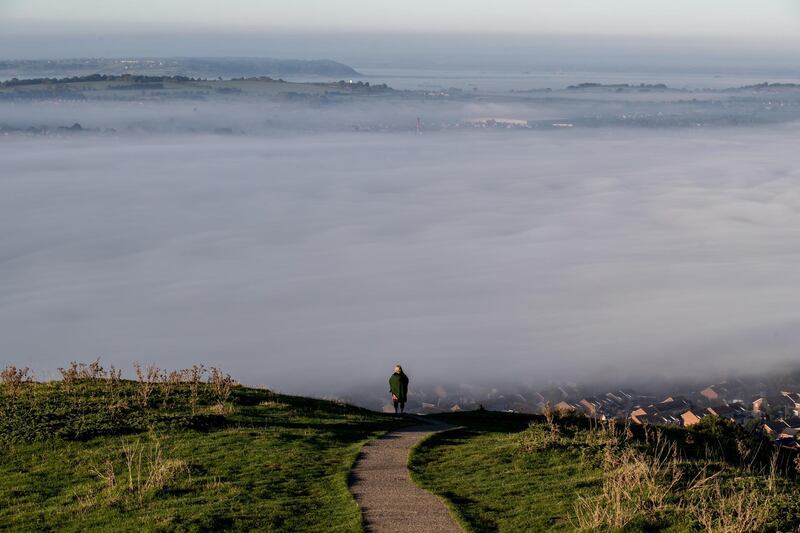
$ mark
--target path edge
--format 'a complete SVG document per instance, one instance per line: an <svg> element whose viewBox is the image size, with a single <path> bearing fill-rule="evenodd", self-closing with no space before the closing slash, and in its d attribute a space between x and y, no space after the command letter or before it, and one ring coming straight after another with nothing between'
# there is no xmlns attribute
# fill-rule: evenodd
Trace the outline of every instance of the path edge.
<svg viewBox="0 0 800 533"><path fill-rule="evenodd" d="M359 517L359 533L366 533L364 515L359 505L350 489L353 473L356 464L361 457L362 449L369 443L384 437L392 432L404 429L404 428L413 426L413 424L407 424L396 428L383 431L376 435L361 442L356 453L353 457L351 461L344 479L347 491L350 495L350 499L355 506ZM411 449L409 452L409 460L411 455ZM425 440L429 437L427 437L421 440ZM416 447L416 445L412 449Z"/></svg>
<svg viewBox="0 0 800 533"><path fill-rule="evenodd" d="M407 460L406 468L413 483L423 490L431 494L442 502L447 509L451 517L462 530L466 533L474 533L473 529L460 514L457 509L451 501L439 494L425 487L420 483L410 465L412 458L419 448L424 445L429 441L445 433L457 430L464 429L464 426L450 426L437 431L421 439L410 448Z"/></svg>

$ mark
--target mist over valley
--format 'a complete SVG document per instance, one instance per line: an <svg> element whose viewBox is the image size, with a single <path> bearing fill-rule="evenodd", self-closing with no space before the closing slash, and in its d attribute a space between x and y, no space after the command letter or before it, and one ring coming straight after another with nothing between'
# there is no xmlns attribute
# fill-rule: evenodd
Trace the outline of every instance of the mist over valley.
<svg viewBox="0 0 800 533"><path fill-rule="evenodd" d="M349 112L361 113L362 122L398 122L425 109L429 115L464 116L466 108L486 116L518 112L508 102L407 102L408 108L370 99L327 111L303 110L302 105L258 104L223 102L210 106L188 102L3 104L5 122L32 116L68 124L80 116L85 127L116 128L117 133L6 134L0 144L5 171L0 179L1 256L0 327L4 353L23 358L43 376L65 360L102 356L109 363L147 360L179 367L197 359L223 364L247 382L316 395L341 394L359 383L378 379L398 361L421 383L554 382L615 377L621 379L771 370L793 359L798 341L797 280L794 271L800 198L794 190L796 124L731 128L562 128L543 130L488 127L415 131L414 123L396 131L354 131L348 127L317 128L319 124L344 124ZM302 125L285 137L266 131L229 136L203 133L226 125L256 123L271 111ZM162 126L175 118L200 130L194 133ZM157 127L121 130L138 122Z"/></svg>

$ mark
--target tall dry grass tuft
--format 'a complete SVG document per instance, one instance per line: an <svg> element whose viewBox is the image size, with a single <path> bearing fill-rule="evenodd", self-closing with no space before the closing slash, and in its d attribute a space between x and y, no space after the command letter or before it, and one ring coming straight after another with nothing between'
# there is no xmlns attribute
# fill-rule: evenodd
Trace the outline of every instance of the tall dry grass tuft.
<svg viewBox="0 0 800 533"><path fill-rule="evenodd" d="M33 377L28 367L18 368L14 366L6 366L0 373L0 382L11 398L17 398L21 392L24 385L32 381Z"/></svg>
<svg viewBox="0 0 800 533"><path fill-rule="evenodd" d="M83 514L88 511L97 506L97 495L94 490L84 493L82 493L77 490L73 490L72 494L77 504L77 509L80 514Z"/></svg>
<svg viewBox="0 0 800 533"><path fill-rule="evenodd" d="M646 453L627 446L627 428L618 436L617 445L606 445L602 462L603 482L599 495L586 497L578 496L574 509L573 527L590 531L601 529L621 530L638 518L648 518L664 512L682 511L694 520L705 532L741 533L761 531L767 525L779 496L780 471L777 452L773 457L767 469L756 472L752 467L753 461L759 450L745 441L737 442L737 450L741 464L751 465L747 471L754 475L763 475L764 485L761 489L758 483L747 482L747 478L722 479L723 471L716 467L720 462L716 454L709 450L704 463L693 479L685 479L675 444L668 441L660 428L644 427L645 439L652 451ZM618 434L616 429L601 424L590 433L603 433L607 437Z"/></svg>
<svg viewBox="0 0 800 533"><path fill-rule="evenodd" d="M138 382L136 393L137 398L142 406L146 407L160 377L160 369L154 365L149 365L143 368L138 362L134 362L134 367Z"/></svg>
<svg viewBox="0 0 800 533"><path fill-rule="evenodd" d="M117 486L117 480L113 461L108 459L99 466L91 467L90 472L103 481L104 484L107 489L112 490Z"/></svg>
<svg viewBox="0 0 800 533"><path fill-rule="evenodd" d="M575 504L575 514L573 525L579 529L592 530L603 528L622 529L637 517L665 511L669 497L681 480L682 474L677 462L675 446L659 439L655 446L655 452L652 456L627 448L621 450L612 445L606 446L603 459L603 484L599 495L588 497L579 496Z"/></svg>
<svg viewBox="0 0 800 533"><path fill-rule="evenodd" d="M736 487L729 486L725 487L718 478L713 481L692 489L695 493L693 499L683 507L694 520L708 533L722 532L729 533L749 533L763 530L771 517L772 504L775 497L772 492L759 490L755 487L740 486Z"/></svg>
<svg viewBox="0 0 800 533"><path fill-rule="evenodd" d="M114 365L110 365L110 367L105 377L110 387L116 387L120 382L122 378L122 369L117 369Z"/></svg>
<svg viewBox="0 0 800 533"><path fill-rule="evenodd" d="M625 442L629 443L633 441L635 436L631 427L631 421L629 417L626 417L624 423L624 429L623 433Z"/></svg>
<svg viewBox="0 0 800 533"><path fill-rule="evenodd" d="M182 371L188 383L190 392L190 402L193 415L195 413L199 398L199 388L203 377L206 372L206 368L202 365L194 365L190 368Z"/></svg>
<svg viewBox="0 0 800 533"><path fill-rule="evenodd" d="M518 434L520 450L525 453L533 453L550 448L554 447L562 442L562 438L559 432L553 432L549 426L535 423L531 423L527 430Z"/></svg>
<svg viewBox="0 0 800 533"><path fill-rule="evenodd" d="M164 405L166 406L173 392L183 380L184 372L175 370L167 372L165 369L159 376L160 389L162 396Z"/></svg>
<svg viewBox="0 0 800 533"><path fill-rule="evenodd" d="M141 503L145 498L171 486L184 476L191 475L187 462L179 459L168 458L158 436L151 434L149 442L139 439L123 440L118 451L113 458L106 459L98 465L89 467L89 472L101 481L103 487L91 489L87 494L77 495L79 508L86 508L86 502L91 502L92 506L101 503L113 505L122 500L129 501L133 499Z"/></svg>
<svg viewBox="0 0 800 533"><path fill-rule="evenodd" d="M212 390L217 398L218 405L221 409L229 398L233 390L238 384L229 374L224 374L218 367L211 367L208 382L211 386Z"/></svg>
<svg viewBox="0 0 800 533"><path fill-rule="evenodd" d="M545 418L545 424L531 422L527 430L519 434L519 445L521 450L525 453L532 453L558 445L563 441L560 428L557 419L557 414L548 401L543 408L543 414Z"/></svg>
<svg viewBox="0 0 800 533"><path fill-rule="evenodd" d="M556 422L556 411L553 407L550 402L546 402L543 409L543 413L547 426L554 432L558 432L558 426Z"/></svg>
<svg viewBox="0 0 800 533"><path fill-rule="evenodd" d="M62 381L64 385L69 389L73 383L79 379L78 362L72 361L69 366L65 368L59 367L58 370L62 377Z"/></svg>
<svg viewBox="0 0 800 533"><path fill-rule="evenodd" d="M89 363L82 363L73 361L66 367L59 367L58 370L62 377L62 382L67 390L71 390L73 385L79 381L91 381L106 380L108 391L112 393L116 393L121 379L121 370L117 369L112 365L107 372L100 363L100 358L98 358Z"/></svg>
<svg viewBox="0 0 800 533"><path fill-rule="evenodd" d="M106 388L108 404L110 409L114 410L122 408L126 403L122 401L123 393L121 384L122 382L122 374L121 369L117 369L112 364L105 376L105 388Z"/></svg>
<svg viewBox="0 0 800 533"><path fill-rule="evenodd" d="M128 494L136 496L141 500L147 493L164 489L182 474L189 474L188 464L182 460L166 458L160 440L154 436L149 444L144 443L139 439L122 443L122 453L125 463L125 471L127 475L127 483L126 487Z"/></svg>
<svg viewBox="0 0 800 533"><path fill-rule="evenodd" d="M65 368L58 367L58 371L61 373L63 382L68 385L80 380L93 380L106 379L107 375L100 363L100 358L98 358L89 363L80 363L75 361L71 361L69 366Z"/></svg>

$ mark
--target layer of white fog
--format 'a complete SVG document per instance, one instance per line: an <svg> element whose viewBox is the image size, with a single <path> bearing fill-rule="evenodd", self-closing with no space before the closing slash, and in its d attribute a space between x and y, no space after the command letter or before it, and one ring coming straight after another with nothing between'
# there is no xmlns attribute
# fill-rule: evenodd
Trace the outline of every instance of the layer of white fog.
<svg viewBox="0 0 800 533"><path fill-rule="evenodd" d="M580 380L595 377L716 374L729 370L760 370L796 356L800 340L800 169L796 125L768 129L616 130L522 132L380 133L309 133L288 138L181 135L46 138L9 136L0 139L0 364L30 365L43 378L70 360L102 359L129 369L133 360L177 368L195 363L218 364L245 382L322 395L356 383L384 381L393 364L400 361L413 377L451 382Z"/></svg>
<svg viewBox="0 0 800 533"><path fill-rule="evenodd" d="M555 121L597 116L616 118L623 113L645 113L651 115L661 112L667 116L695 114L697 120L709 119L722 114L732 115L743 112L735 105L727 106L723 110L706 107L701 109L697 103L687 103L685 93L669 94L630 94L614 99L613 95L579 95L554 101L544 98L538 101L485 101L475 100L429 101L399 98L388 100L362 98L347 102L325 105L313 102L283 102L253 99L249 101L142 101L78 102L60 101L0 102L0 129L4 126L19 129L34 127L59 128L77 123L88 129L177 133L184 132L212 132L218 128L227 128L236 133L279 134L361 128L414 130L419 116L424 129L479 118L492 117Z"/></svg>

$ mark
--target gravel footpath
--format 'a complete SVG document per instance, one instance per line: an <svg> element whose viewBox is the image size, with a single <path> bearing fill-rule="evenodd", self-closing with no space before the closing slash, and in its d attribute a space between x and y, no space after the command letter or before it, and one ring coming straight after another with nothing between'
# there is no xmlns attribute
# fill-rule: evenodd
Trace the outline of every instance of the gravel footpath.
<svg viewBox="0 0 800 533"><path fill-rule="evenodd" d="M453 519L444 503L434 495L417 486L411 479L407 466L410 449L423 438L452 426L418 418L420 424L392 432L365 445L360 452L350 476L350 489L361 509L365 530L369 532L426 532L461 533L461 529Z"/></svg>

